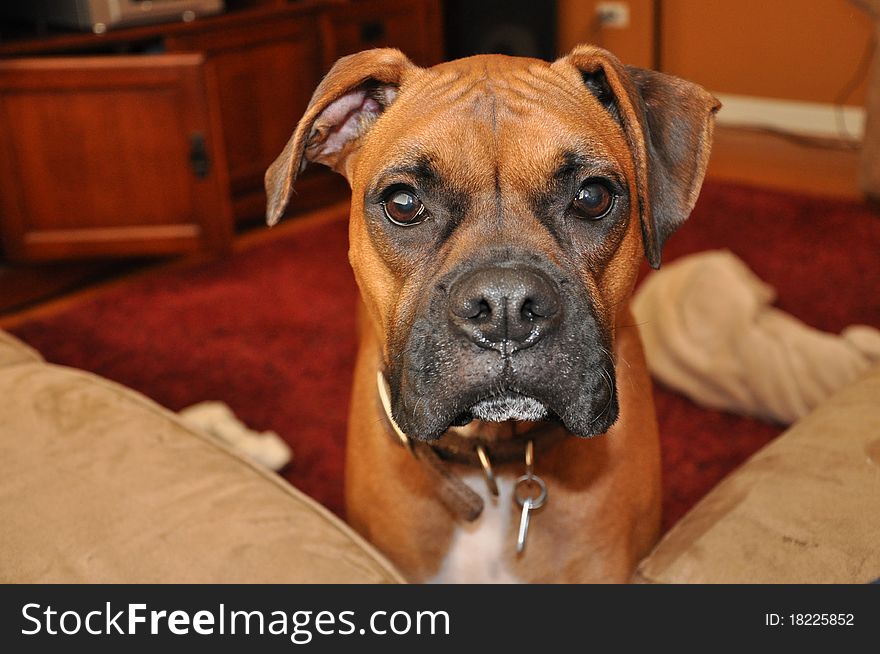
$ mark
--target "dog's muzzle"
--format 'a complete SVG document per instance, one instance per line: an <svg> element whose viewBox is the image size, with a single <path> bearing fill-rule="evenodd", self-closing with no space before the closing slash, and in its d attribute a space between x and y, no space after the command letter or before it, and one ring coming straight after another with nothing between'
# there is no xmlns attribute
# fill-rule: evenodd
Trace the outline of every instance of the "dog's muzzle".
<svg viewBox="0 0 880 654"><path fill-rule="evenodd" d="M617 408L614 390L614 367L606 336L599 325L588 289L578 283L576 274L535 253L509 248L482 252L479 260L465 261L426 285L424 298L401 346L387 362L394 414L401 427L413 438L430 441L438 438L451 426L462 426L475 419L487 422L528 421L562 422L570 432L582 436L600 435L616 420Z"/></svg>
<svg viewBox="0 0 880 654"><path fill-rule="evenodd" d="M506 357L534 345L557 327L563 316L561 298L555 283L539 271L531 269L491 266L476 270L456 281L449 293L448 314L455 331L482 348L493 350ZM549 415L544 404L533 398L514 393L507 393L479 401L469 410L472 417L483 421L500 422L509 420L538 421Z"/></svg>

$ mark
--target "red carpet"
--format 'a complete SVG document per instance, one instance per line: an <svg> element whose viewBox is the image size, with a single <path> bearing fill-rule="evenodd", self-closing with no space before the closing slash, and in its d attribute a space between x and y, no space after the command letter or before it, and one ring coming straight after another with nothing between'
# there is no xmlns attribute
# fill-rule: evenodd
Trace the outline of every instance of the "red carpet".
<svg viewBox="0 0 880 654"><path fill-rule="evenodd" d="M355 346L353 309L357 292L347 262L347 229L343 219L320 226L312 226L229 256L227 260L158 273L47 318L34 320L13 331L44 354L49 361L90 370L139 390L174 411L205 399L224 400L252 428L277 430L293 445L295 460L285 477L337 513L342 513L342 467L345 427ZM667 245L665 260L707 248L727 247L780 292L778 306L820 329L838 331L850 323L880 324L880 218L858 203L806 197L719 183L708 183L692 218ZM700 409L679 395L657 387L655 392L663 444L665 501L664 524L670 526L726 474L780 432L781 428L743 417Z"/></svg>

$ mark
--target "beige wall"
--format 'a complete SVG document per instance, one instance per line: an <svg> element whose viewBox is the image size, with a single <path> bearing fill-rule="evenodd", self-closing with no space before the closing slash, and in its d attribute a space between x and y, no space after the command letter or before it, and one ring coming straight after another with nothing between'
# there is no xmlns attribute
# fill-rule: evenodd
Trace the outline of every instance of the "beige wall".
<svg viewBox="0 0 880 654"><path fill-rule="evenodd" d="M663 0L663 25L662 66L664 70L692 80L719 92L831 103L853 75L871 35L871 19L847 0L727 0L715 2L688 0ZM848 99L849 104L862 104L864 100L864 83Z"/></svg>
<svg viewBox="0 0 880 654"><path fill-rule="evenodd" d="M663 70L695 81L716 92L816 102L831 103L855 72L871 35L871 19L847 0L662 0L662 32L661 65ZM630 0L631 26L624 30L599 29L594 19L596 0L559 0L559 40L562 53L578 42L594 42L610 49L627 63L652 67L652 0ZM863 82L848 99L847 104L860 105L865 101Z"/></svg>

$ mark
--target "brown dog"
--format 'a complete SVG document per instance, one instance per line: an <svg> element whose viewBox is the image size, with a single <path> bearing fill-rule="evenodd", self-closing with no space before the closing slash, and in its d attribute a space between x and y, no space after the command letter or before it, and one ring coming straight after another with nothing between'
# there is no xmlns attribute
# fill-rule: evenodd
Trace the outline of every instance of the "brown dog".
<svg viewBox="0 0 880 654"><path fill-rule="evenodd" d="M656 541L660 513L659 445L649 377L628 302L643 255L657 268L663 242L688 216L697 198L708 158L717 101L699 86L664 74L623 66L611 53L583 45L555 63L501 56L478 56L421 69L392 48L368 51L340 59L321 83L286 148L266 174L269 224L281 217L297 175L309 160L324 163L345 176L351 185L350 260L362 295L361 336L349 424L346 490L349 521L415 581L624 582Z"/></svg>

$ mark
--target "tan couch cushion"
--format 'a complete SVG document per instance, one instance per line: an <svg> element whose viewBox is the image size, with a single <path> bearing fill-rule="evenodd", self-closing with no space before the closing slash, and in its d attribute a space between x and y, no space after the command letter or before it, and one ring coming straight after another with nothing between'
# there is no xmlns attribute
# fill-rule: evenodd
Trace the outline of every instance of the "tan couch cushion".
<svg viewBox="0 0 880 654"><path fill-rule="evenodd" d="M401 578L388 562L336 518L275 475L254 466L202 435L187 428L172 414L137 393L88 373L31 361L0 368L0 582L399 582Z"/></svg>
<svg viewBox="0 0 880 654"><path fill-rule="evenodd" d="M873 368L866 377L843 389L752 457L749 461L723 481L669 532L638 570L642 581L661 583L705 582L710 583L865 583L880 578L880 368Z"/></svg>
<svg viewBox="0 0 880 654"><path fill-rule="evenodd" d="M0 330L0 368L21 363L35 362L39 362L43 360L38 352L7 333Z"/></svg>

